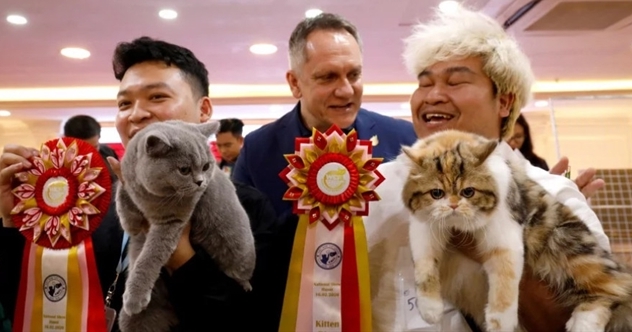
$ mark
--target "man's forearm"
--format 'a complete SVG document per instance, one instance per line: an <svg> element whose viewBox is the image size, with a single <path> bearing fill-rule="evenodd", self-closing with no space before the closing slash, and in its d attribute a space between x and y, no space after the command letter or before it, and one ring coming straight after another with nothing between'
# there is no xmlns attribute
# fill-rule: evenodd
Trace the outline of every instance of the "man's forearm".
<svg viewBox="0 0 632 332"><path fill-rule="evenodd" d="M564 332L566 322L570 319L572 310L561 306L555 302L553 295L545 283L536 279L528 268L526 268L520 284L519 307L519 311L520 321L525 329L529 332L547 331L554 332Z"/></svg>
<svg viewBox="0 0 632 332"><path fill-rule="evenodd" d="M195 254L195 252L191 246L187 247L189 248L184 248L175 252L171 257L165 266L165 268L170 275L175 271L188 262Z"/></svg>

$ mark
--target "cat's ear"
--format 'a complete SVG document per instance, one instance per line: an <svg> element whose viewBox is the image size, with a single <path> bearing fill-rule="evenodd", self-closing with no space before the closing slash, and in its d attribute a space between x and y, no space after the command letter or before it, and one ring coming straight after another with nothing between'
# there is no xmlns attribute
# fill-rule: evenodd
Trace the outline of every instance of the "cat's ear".
<svg viewBox="0 0 632 332"><path fill-rule="evenodd" d="M219 131L220 127L220 122L218 121L211 121L209 122L204 123L197 125L197 126L201 133L207 138L215 134Z"/></svg>
<svg viewBox="0 0 632 332"><path fill-rule="evenodd" d="M498 142L494 140L490 140L484 143L472 146L471 151L474 157L477 161L476 166L483 164L496 148L498 146Z"/></svg>
<svg viewBox="0 0 632 332"><path fill-rule="evenodd" d="M402 150L403 154L407 157L405 160L410 168L413 169L421 168L423 169L426 164L425 159L420 156L419 151L417 146L416 145L411 147L406 146L402 146Z"/></svg>
<svg viewBox="0 0 632 332"><path fill-rule="evenodd" d="M414 151L412 147L406 146L402 146L402 152L412 161L416 163L418 158L414 155Z"/></svg>
<svg viewBox="0 0 632 332"><path fill-rule="evenodd" d="M172 147L169 143L167 138L163 134L159 133L153 133L147 137L145 145L145 149L147 154L154 157L163 156L170 151Z"/></svg>

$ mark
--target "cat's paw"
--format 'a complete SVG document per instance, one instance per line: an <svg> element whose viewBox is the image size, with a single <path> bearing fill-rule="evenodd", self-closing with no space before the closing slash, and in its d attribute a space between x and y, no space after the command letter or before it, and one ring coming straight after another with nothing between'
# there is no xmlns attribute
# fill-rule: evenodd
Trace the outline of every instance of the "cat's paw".
<svg viewBox="0 0 632 332"><path fill-rule="evenodd" d="M517 310L507 310L503 312L491 312L487 309L485 314L486 324L486 330L490 332L512 332L517 328L519 323Z"/></svg>
<svg viewBox="0 0 632 332"><path fill-rule="evenodd" d="M603 320L600 314L596 312L592 311L578 311L573 313L566 325L566 330L570 332L603 332L605 329L605 327L608 322Z"/></svg>
<svg viewBox="0 0 632 332"><path fill-rule="evenodd" d="M243 288L246 292L250 292L253 289L249 281L239 280L238 282Z"/></svg>
<svg viewBox="0 0 632 332"><path fill-rule="evenodd" d="M133 294L133 292L128 292L127 289L123 295L123 308L128 315L132 315L137 314L144 310L148 305L151 299L151 291L144 294Z"/></svg>
<svg viewBox="0 0 632 332"><path fill-rule="evenodd" d="M423 296L419 296L419 293L417 293L417 307L419 312L421 316L424 321L430 324L434 324L439 322L443 316L444 308L444 304L442 300L440 300Z"/></svg>

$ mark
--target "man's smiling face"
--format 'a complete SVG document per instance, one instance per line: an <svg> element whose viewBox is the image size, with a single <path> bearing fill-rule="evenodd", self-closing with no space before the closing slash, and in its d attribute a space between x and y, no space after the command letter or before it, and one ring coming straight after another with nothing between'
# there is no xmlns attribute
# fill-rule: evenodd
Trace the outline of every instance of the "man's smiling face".
<svg viewBox="0 0 632 332"><path fill-rule="evenodd" d="M463 59L438 62L424 70L418 77L419 85L410 100L414 126L417 134L420 138L426 137L436 132L448 129L455 129L475 133L494 139L500 138L501 120L509 115L512 98L506 95L498 95L490 78L484 73L482 60L476 56Z"/></svg>
<svg viewBox="0 0 632 332"><path fill-rule="evenodd" d="M205 98L195 98L192 87L182 71L174 66L167 66L164 62L150 61L136 64L128 69L121 81L117 101L119 111L115 120L117 130L124 146L134 134L151 123L169 120L181 120L194 123L206 122L210 116L210 109L206 111L200 106Z"/></svg>

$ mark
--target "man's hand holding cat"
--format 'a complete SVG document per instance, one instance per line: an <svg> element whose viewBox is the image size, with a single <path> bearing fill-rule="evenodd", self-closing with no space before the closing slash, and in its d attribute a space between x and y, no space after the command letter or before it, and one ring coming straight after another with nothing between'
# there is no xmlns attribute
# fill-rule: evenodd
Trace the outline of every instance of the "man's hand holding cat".
<svg viewBox="0 0 632 332"><path fill-rule="evenodd" d="M525 265L525 270L519 286L520 291L519 302L519 314L522 323L527 331L564 331L565 323L570 317L569 309L560 307L555 303L553 294L543 282L535 278L529 267ZM483 263L483 258L476 249L476 244L471 235L459 232L453 234L451 244L458 249L460 253L482 265Z"/></svg>
<svg viewBox="0 0 632 332"><path fill-rule="evenodd" d="M195 252L190 242L190 235L191 225L192 224L188 223L183 230L183 231L177 246L174 252L166 264L165 267L170 274L171 274L191 259L195 254Z"/></svg>
<svg viewBox="0 0 632 332"><path fill-rule="evenodd" d="M593 196L594 194L605 186L605 182L601 179L595 179L596 170L592 168L588 168L579 174L574 181L582 193L587 199ZM555 166L552 167L549 172L552 174L561 175L565 173L568 168L569 164L569 159L566 157L562 157Z"/></svg>
<svg viewBox="0 0 632 332"><path fill-rule="evenodd" d="M111 157L108 157L106 158L112 170L115 174L116 176L119 180L121 184L124 184L122 174L121 175L120 161L115 158Z"/></svg>
<svg viewBox="0 0 632 332"><path fill-rule="evenodd" d="M34 149L16 145L6 145L0 158L0 216L3 222L3 227L8 228L16 227L11 221L10 212L14 206L14 197L12 193L12 186L15 179L15 174L24 169L29 168L32 166L28 159L35 156L38 156L38 151Z"/></svg>

